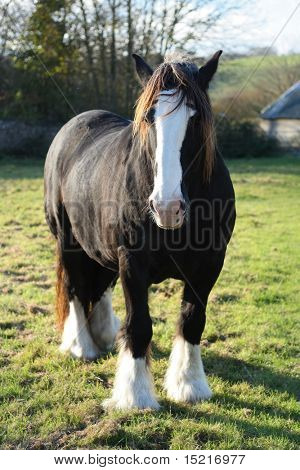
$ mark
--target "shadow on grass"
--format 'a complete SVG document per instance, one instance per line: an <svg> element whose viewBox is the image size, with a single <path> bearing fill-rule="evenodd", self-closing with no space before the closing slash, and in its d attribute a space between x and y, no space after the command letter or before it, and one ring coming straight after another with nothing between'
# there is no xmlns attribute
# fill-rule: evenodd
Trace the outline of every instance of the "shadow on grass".
<svg viewBox="0 0 300 470"><path fill-rule="evenodd" d="M253 422L250 417L241 418L240 413L238 417L229 416L225 407L224 413L207 413L201 410L201 404L197 410L189 404L178 404L164 399L160 401L162 408L158 415L156 411L154 416L159 418L164 425L160 427L152 424L146 413L140 412L131 413L122 421L121 425L109 428L109 433L98 432L86 447L103 447L125 449L169 449L174 435L174 427L169 423L170 416L178 421L179 428L181 420L188 420L192 423L201 425L195 439L199 448L211 441L217 445L219 441L226 439L226 427L233 426L237 429L243 440L243 448L247 448L247 439L267 437L289 439L291 448L297 448L300 440L299 434L277 424L257 423L257 419ZM259 410L268 415L268 410L264 407L258 410L256 405L250 403L248 406L253 415ZM245 406L246 402L235 399L234 406L241 411ZM66 448L71 448L81 443L76 439L68 443ZM118 423L119 417L105 417L113 423ZM136 426L140 420L149 422L147 426ZM233 400L225 398L223 404L232 405ZM222 425L223 431L217 432L215 425ZM287 418L286 413L275 413L280 417ZM251 444L251 449L260 447ZM136 429L129 429L133 423Z"/></svg>
<svg viewBox="0 0 300 470"><path fill-rule="evenodd" d="M204 360L205 369L208 375L215 375L232 384L236 383L247 382L255 387L261 385L268 389L280 392L286 392L298 399L300 380L287 374L276 372L269 368L252 364L242 360L227 356L223 356L213 353L208 350ZM153 360L168 359L169 353L162 350L153 343L152 347Z"/></svg>
<svg viewBox="0 0 300 470"><path fill-rule="evenodd" d="M228 414L214 413L207 414L201 410L199 411L193 412L192 419L200 422L204 420L210 424L215 424L220 423L226 425L233 425L237 427L242 434L244 439L267 436L288 438L294 445L300 442L300 434L274 424L273 425L252 423L251 418L247 416L243 419L239 417L230 417ZM227 397L223 399L223 404L234 405L236 409L242 410L246 405L253 415L258 412L262 412L268 416L277 416L283 418L293 418L298 421L299 415L295 413L287 413L277 409L273 409L271 413L265 406L257 407L257 403L249 403L235 398ZM161 403L168 411L168 415L178 418L188 418L190 411L190 405L184 405L172 403L167 400L163 400ZM217 395L214 400L218 399Z"/></svg>
<svg viewBox="0 0 300 470"><path fill-rule="evenodd" d="M231 383L247 382L253 386L257 386L262 385L266 388L276 391L289 393L297 398L299 391L299 380L291 375L273 371L272 369L258 365L254 365L245 361L231 357L218 355L214 353L208 353L205 359L205 369L209 375L215 375Z"/></svg>
<svg viewBox="0 0 300 470"><path fill-rule="evenodd" d="M289 441L289 448L297 448L300 436L294 431L279 425L273 418L298 421L299 416L296 411L268 403L264 404L264 400L259 397L248 400L247 395L242 397L229 389L227 393L215 394L212 400L217 406L215 412L206 412L207 408L198 405L182 404L175 403L165 398L160 398L161 410L155 413L138 411L131 412L103 413L100 419L68 431L59 433L59 440L56 433L49 437L48 442L32 439L24 447L53 449L62 448L68 449L77 448L159 449L169 449L174 439L178 441L180 429L176 435L173 424L174 419L178 420L178 426L186 427L189 419L193 430L195 445L199 448L204 447L208 441L213 442L217 449L218 442L226 441L227 432L226 427L235 428L242 438L243 448L259 448L259 442L252 445L252 439L271 438L276 440L284 439ZM244 361L222 356L208 351L205 361L206 369L209 374L220 377L231 385L236 383L247 382L254 388L263 385L268 393L268 389L280 392L286 391L290 394L296 392L298 383L296 379L285 374L277 373L265 367L255 366ZM101 373L94 379L105 388L112 388L111 376ZM169 355L154 345L153 354L155 358L165 358ZM197 433L195 428L198 424L202 425ZM262 419L256 419L261 413ZM230 413L234 408L234 416ZM185 434L182 439L187 439Z"/></svg>
<svg viewBox="0 0 300 470"><path fill-rule="evenodd" d="M259 400L251 401L232 395L216 394L212 400L220 405L220 412L208 413L201 409L201 404L198 405L197 409L189 404L179 404L166 399L160 399L161 409L158 415L162 421L167 423L170 417L177 419L180 427L180 421L188 419L193 423L203 423L207 428L200 429L196 441L200 448L210 440L217 444L226 437L223 431L219 434L209 427L221 424L225 430L227 426L236 427L244 441L243 447L252 449L259 448L259 444L247 446L247 440L255 438L271 437L279 439L283 438L290 440L290 448L297 448L300 443L300 434L275 423L271 424L264 422L253 422L252 418L261 413L266 419L275 418L299 420L299 414L294 411L289 411L274 405L259 404ZM117 444L118 448L147 449L169 449L174 433L174 429L167 425L163 429L152 432L150 422L145 434L140 434L129 429L130 424L138 420L138 413L127 417L127 427L119 427L115 435L104 436L94 444L112 447ZM254 387L262 384L268 386L266 382L270 381L269 388L279 389L271 384L277 381L292 379L287 376L273 373L265 368L260 368L260 373L265 375L265 380L259 380L255 383L251 382ZM229 378L230 374L219 374L228 381L233 382L247 381L247 377L241 376L237 380ZM243 361L232 360L231 367L243 366L252 367ZM234 407L236 416L229 416L228 411ZM212 359L218 361L224 359L216 356ZM257 372L257 368L252 368L252 373ZM292 381L292 387L297 383ZM245 411L245 418L241 417ZM211 360L210 365L214 364Z"/></svg>

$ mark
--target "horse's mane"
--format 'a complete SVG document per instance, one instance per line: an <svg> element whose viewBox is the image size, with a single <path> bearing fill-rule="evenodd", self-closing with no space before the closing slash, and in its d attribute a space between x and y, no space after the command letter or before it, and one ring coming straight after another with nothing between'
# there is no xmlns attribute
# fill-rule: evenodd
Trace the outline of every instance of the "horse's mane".
<svg viewBox="0 0 300 470"><path fill-rule="evenodd" d="M203 177L205 181L209 181L211 176L214 163L216 143L212 111L208 95L201 88L197 80L198 68L186 58L175 56L167 56L162 64L157 67L145 87L141 95L137 101L133 127L134 133L139 139L141 146L146 146L148 131L152 123L146 117L154 105L159 95L163 90L172 89L176 89L176 93L180 94L180 98L176 107L173 111L179 107L185 99L188 103L192 103L196 110L198 117L197 122L199 133L199 155L203 153L204 157L203 166Z"/></svg>

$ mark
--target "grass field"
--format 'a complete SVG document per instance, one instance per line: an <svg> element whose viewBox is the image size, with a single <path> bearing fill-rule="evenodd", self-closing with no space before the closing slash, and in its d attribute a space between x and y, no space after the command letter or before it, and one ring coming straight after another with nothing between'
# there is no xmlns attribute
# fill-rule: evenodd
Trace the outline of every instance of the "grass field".
<svg viewBox="0 0 300 470"><path fill-rule="evenodd" d="M82 363L60 355L58 351L59 336L55 328L53 312L54 294L54 245L44 221L43 209L42 164L36 161L21 162L5 159L0 160L0 433L0 448L54 449L61 448L185 449L297 449L300 442L299 413L299 381L297 377L299 326L300 217L300 159L285 158L229 162L237 196L237 225L222 274L210 297L207 325L202 342L203 360L214 395L212 401L193 405L176 404L166 399L162 386L180 301L180 283L171 280L151 289L150 304L154 324L153 369L157 391L162 405L161 412L114 412L106 415L100 402L110 394L116 363L116 352L94 363ZM124 312L123 296L118 284L114 296L115 311L123 318Z"/></svg>
<svg viewBox="0 0 300 470"><path fill-rule="evenodd" d="M293 54L282 56L270 55L263 58L262 56L250 56L224 60L220 62L220 66L212 84L211 90L213 97L217 98L231 93L236 94L240 87L248 81L248 77L251 77L250 83L247 83L247 89L253 87L257 87L259 80L264 77L272 77L272 72L284 69L288 67L295 67L300 65L300 54ZM257 68L258 67L257 71L253 74L253 70Z"/></svg>

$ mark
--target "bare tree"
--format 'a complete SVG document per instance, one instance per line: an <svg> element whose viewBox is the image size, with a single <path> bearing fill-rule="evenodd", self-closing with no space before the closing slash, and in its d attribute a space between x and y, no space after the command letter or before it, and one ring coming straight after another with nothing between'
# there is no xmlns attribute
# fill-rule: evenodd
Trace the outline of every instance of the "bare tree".
<svg viewBox="0 0 300 470"><path fill-rule="evenodd" d="M108 83L107 45L106 37L107 23L107 16L104 10L103 4L99 3L98 0L93 0L94 11L95 17L95 22L96 34L98 43L100 63L100 68L102 80L102 101L105 105L107 101L107 93L109 88Z"/></svg>
<svg viewBox="0 0 300 470"><path fill-rule="evenodd" d="M132 0L126 0L127 14L127 46L126 81L126 110L129 115L132 104L133 82L133 66L132 62L133 44L133 38L134 30L133 32L132 11Z"/></svg>
<svg viewBox="0 0 300 470"><path fill-rule="evenodd" d="M25 27L28 14L26 11L26 6L23 6L19 1L15 0L5 0L0 6L0 55L3 56L10 51L15 48L21 35L23 32Z"/></svg>
<svg viewBox="0 0 300 470"><path fill-rule="evenodd" d="M79 0L79 3L82 15L82 23L84 34L84 43L86 48L87 56L87 61L89 69L93 84L96 103L98 106L100 103L100 96L99 83L96 69L94 63L93 52L90 35L89 30L89 26L87 18L86 8L83 0Z"/></svg>

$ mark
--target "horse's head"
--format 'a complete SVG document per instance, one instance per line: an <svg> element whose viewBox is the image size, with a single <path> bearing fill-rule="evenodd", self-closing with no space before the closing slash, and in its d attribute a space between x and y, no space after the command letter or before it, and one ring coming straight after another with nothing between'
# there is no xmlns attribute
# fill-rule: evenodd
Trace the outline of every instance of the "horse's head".
<svg viewBox="0 0 300 470"><path fill-rule="evenodd" d="M209 179L212 168L214 156L214 132L211 108L207 94L208 85L218 66L218 61L222 51L218 51L205 65L199 68L191 62L174 60L167 60L153 72L150 66L139 56L134 54L137 72L144 88L143 92L137 103L135 118L135 131L145 146L147 142L147 136L150 130L155 133L156 148L152 156L155 160L154 171L154 184L152 192L149 198L149 205L158 226L165 229L178 228L183 224L187 202L183 194L183 183L185 174L193 163L195 156L203 150L204 160L203 170L205 179ZM192 139L194 142L185 142ZM201 176L199 174L199 185Z"/></svg>

